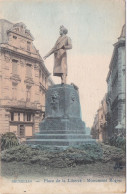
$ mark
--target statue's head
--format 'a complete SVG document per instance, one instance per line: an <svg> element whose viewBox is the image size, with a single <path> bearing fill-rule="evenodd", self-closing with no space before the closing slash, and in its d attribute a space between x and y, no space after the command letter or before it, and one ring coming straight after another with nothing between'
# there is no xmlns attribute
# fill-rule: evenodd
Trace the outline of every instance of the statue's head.
<svg viewBox="0 0 127 194"><path fill-rule="evenodd" d="M60 35L67 34L68 32L68 31L63 25L61 26L60 27Z"/></svg>

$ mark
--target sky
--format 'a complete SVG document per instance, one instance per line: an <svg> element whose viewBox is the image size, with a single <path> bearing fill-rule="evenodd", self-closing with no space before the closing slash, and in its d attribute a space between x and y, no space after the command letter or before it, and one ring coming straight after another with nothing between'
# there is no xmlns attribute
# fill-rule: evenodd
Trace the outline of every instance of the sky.
<svg viewBox="0 0 127 194"><path fill-rule="evenodd" d="M82 112L82 118L88 127L92 126L96 112L100 105L102 99L107 91L107 86L106 79L113 50L113 45L118 39L125 21L125 1L123 0L60 0L12 0L0 0L0 19L6 19L15 23L23 22L27 27L35 38L34 43L35 47L39 50L40 54L43 58L54 45L59 36L59 26L64 25L68 30L68 36L71 37L73 49L68 51L68 75L67 82L68 84L72 83L76 84L79 88L80 100ZM50 57L46 59L45 64L51 74L53 73L54 58L52 54ZM53 81L57 84L61 82L60 78L52 76Z"/></svg>

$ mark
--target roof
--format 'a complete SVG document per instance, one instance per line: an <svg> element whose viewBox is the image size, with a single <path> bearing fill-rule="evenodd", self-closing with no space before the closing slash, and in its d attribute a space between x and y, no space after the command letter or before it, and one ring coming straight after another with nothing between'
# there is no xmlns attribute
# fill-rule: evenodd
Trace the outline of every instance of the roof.
<svg viewBox="0 0 127 194"><path fill-rule="evenodd" d="M5 19L0 19L0 22L4 22L8 23L13 24L13 23Z"/></svg>
<svg viewBox="0 0 127 194"><path fill-rule="evenodd" d="M21 22L14 24L7 32L7 33L12 32L24 37L33 41L34 39L34 38L30 32L30 30L28 30L25 24Z"/></svg>
<svg viewBox="0 0 127 194"><path fill-rule="evenodd" d="M113 53L111 59L109 66L109 70L106 81L108 81L110 74L113 64L115 58L117 53L117 49L121 46L125 45L125 23L122 28L122 29L119 39L118 37L118 41L113 45L114 47Z"/></svg>
<svg viewBox="0 0 127 194"><path fill-rule="evenodd" d="M29 39L33 41L34 39L31 33L30 34L30 30L27 29L26 25L22 22L17 23L13 23L5 19L0 19L0 24L2 27L1 32L2 30L2 35L0 32L0 48L10 50L16 53L17 52L16 50L11 48L11 45L8 45L8 38L7 34L12 32L19 35ZM45 65L43 60L38 51L37 55L40 57L38 59L42 66L44 70L48 77L50 74L49 72ZM31 55L29 56L27 54L27 57L32 57ZM52 79L51 82L53 83ZM35 47L34 48L37 50ZM19 53L22 54L24 53Z"/></svg>
<svg viewBox="0 0 127 194"><path fill-rule="evenodd" d="M117 39L124 38L125 38L126 34L126 28L125 23L122 28L121 34L119 38Z"/></svg>

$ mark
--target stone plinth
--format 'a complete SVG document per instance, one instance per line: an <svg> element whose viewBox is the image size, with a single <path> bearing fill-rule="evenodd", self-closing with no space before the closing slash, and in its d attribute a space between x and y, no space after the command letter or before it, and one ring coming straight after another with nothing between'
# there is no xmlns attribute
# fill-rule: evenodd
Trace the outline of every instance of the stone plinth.
<svg viewBox="0 0 127 194"><path fill-rule="evenodd" d="M78 90L74 89L74 86L72 85L54 85L54 86L49 88L46 94L46 113L45 117L48 118L79 118L81 119L80 109L80 105L79 98Z"/></svg>
<svg viewBox="0 0 127 194"><path fill-rule="evenodd" d="M35 134L33 139L27 140L28 145L29 144L40 144L46 146L68 146L81 145L87 143L95 143L95 141L91 139L91 136L86 135L85 130L85 123L82 121L81 116L81 111L79 98L79 94L77 88L72 85L63 85L59 84L61 85L55 85L49 88L46 94L46 107L45 118L40 124L40 132Z"/></svg>

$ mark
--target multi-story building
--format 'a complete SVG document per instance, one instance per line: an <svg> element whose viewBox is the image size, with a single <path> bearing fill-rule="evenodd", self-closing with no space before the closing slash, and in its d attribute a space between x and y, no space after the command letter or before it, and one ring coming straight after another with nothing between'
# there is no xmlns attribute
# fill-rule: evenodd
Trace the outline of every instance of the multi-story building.
<svg viewBox="0 0 127 194"><path fill-rule="evenodd" d="M109 134L110 138L114 133L118 133L119 131L119 130L124 132L125 135L125 25L124 25L120 36L118 39L118 41L114 44L114 48L113 53L109 67L109 72L107 78L108 89L107 100L108 109L107 116L107 121Z"/></svg>
<svg viewBox="0 0 127 194"><path fill-rule="evenodd" d="M93 139L99 139L99 128L98 115L98 110L96 114L96 116L95 114L93 125L91 129L91 134Z"/></svg>
<svg viewBox="0 0 127 194"><path fill-rule="evenodd" d="M1 19L0 22L0 134L8 132L8 131L13 132L19 137L32 137L33 133L39 131L39 123L43 117L43 114L45 110L45 93L49 85L53 85L53 81L50 78L50 74L45 66L41 57L38 51L33 44L34 38L30 32L23 23L18 23L14 24L6 20Z"/></svg>
<svg viewBox="0 0 127 194"><path fill-rule="evenodd" d="M106 141L116 133L117 134L119 133L125 135L125 25L124 25L120 36L117 41L114 45L114 49L113 53L109 67L109 70L108 75L106 81L107 81L108 91L101 103L101 105L96 114L92 128L91 133L93 137L94 138L98 139L101 141Z"/></svg>
<svg viewBox="0 0 127 194"><path fill-rule="evenodd" d="M98 115L99 127L99 140L105 142L106 141L108 137L107 122L106 118L107 112L107 107L106 98L106 94L101 102L101 105L98 111Z"/></svg>
<svg viewBox="0 0 127 194"><path fill-rule="evenodd" d="M91 132L92 137L96 139L99 139L99 141L104 142L106 141L108 137L107 124L106 118L107 112L107 107L106 98L106 94L101 102L101 104L95 116L94 121Z"/></svg>

